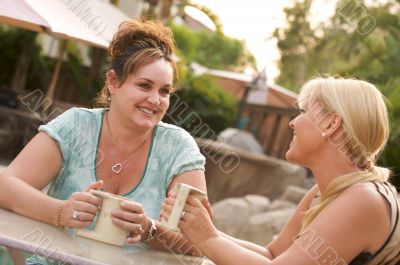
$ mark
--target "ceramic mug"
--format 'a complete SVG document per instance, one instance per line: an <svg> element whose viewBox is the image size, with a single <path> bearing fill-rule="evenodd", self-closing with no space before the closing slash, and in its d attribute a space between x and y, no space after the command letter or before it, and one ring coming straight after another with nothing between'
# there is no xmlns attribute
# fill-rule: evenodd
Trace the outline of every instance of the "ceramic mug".
<svg viewBox="0 0 400 265"><path fill-rule="evenodd" d="M116 209L120 209L120 203L125 200L129 201L129 200L121 196L106 192L97 190L91 190L90 193L98 197L102 200L102 204L97 216L97 220L93 229L94 230L78 229L77 234L79 236L95 240L114 245L119 246L123 246L126 239L129 233L130 232L119 227L112 222L112 216L111 211Z"/></svg>
<svg viewBox="0 0 400 265"><path fill-rule="evenodd" d="M173 208L169 217L168 220L162 219L161 221L161 225L170 230L179 232L178 224L182 215L182 213L189 195L192 195L201 201L207 195L203 192L189 185L182 183L177 183L173 189L173 192L177 194L177 196L173 206Z"/></svg>

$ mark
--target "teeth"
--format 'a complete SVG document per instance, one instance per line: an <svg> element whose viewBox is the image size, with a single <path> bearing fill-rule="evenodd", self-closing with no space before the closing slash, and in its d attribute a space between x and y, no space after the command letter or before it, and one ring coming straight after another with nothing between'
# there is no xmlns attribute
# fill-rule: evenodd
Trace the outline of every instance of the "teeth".
<svg viewBox="0 0 400 265"><path fill-rule="evenodd" d="M146 108L140 107L139 108L140 110L147 114L153 114L156 112L151 110L150 110Z"/></svg>

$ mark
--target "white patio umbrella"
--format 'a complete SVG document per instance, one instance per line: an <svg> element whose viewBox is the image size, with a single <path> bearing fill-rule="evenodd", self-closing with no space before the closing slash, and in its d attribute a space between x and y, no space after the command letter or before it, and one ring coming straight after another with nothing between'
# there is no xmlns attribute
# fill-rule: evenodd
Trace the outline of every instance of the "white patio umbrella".
<svg viewBox="0 0 400 265"><path fill-rule="evenodd" d="M6 24L12 25L17 27L39 32L43 32L46 28L50 28L50 26L47 21L46 21L28 4L24 1L6 0L0 0L0 22Z"/></svg>
<svg viewBox="0 0 400 265"><path fill-rule="evenodd" d="M77 41L102 48L107 48L109 43L119 24L129 18L111 4L97 0L77 1L49 0L0 0L0 23L8 24L14 26L39 32L44 31L53 36L61 39ZM47 91L47 96L52 99L59 74L66 45L64 41L59 52L56 67L53 73L52 80Z"/></svg>

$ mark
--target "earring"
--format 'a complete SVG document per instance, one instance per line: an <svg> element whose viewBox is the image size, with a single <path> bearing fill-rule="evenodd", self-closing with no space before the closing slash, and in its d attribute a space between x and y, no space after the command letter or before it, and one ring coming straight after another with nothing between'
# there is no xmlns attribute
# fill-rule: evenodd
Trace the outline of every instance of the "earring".
<svg viewBox="0 0 400 265"><path fill-rule="evenodd" d="M321 135L323 136L321 137L323 137L327 136L326 135L325 131L324 133L323 131Z"/></svg>
<svg viewBox="0 0 400 265"><path fill-rule="evenodd" d="M107 87L110 94L111 85L108 85ZM110 96L106 99L110 102L111 101L111 97Z"/></svg>

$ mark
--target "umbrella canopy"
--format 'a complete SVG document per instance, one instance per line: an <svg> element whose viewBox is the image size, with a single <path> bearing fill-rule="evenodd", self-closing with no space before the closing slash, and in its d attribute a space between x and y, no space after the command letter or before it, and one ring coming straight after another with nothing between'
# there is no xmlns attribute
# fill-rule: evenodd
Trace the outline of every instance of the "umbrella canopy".
<svg viewBox="0 0 400 265"><path fill-rule="evenodd" d="M24 1L6 0L1 0L0 11L0 22L22 28L34 31L41 32L50 27L47 21L36 12L28 3Z"/></svg>
<svg viewBox="0 0 400 265"><path fill-rule="evenodd" d="M120 23L129 19L129 17L120 10L113 5L107 2L96 0L89 0L85 2L87 6L92 8L97 11L97 13L101 15L101 21L100 25L97 29L102 37L109 42L112 40L113 36L116 32Z"/></svg>
<svg viewBox="0 0 400 265"><path fill-rule="evenodd" d="M78 41L87 44L102 48L107 48L119 24L128 18L125 14L111 4L97 0L77 1L49 0L0 0L0 23L8 24L14 26L39 32L45 31L51 35L62 39ZM64 42L58 56L58 60L47 94L52 99L54 92L60 69L63 55L66 48L65 42Z"/></svg>

